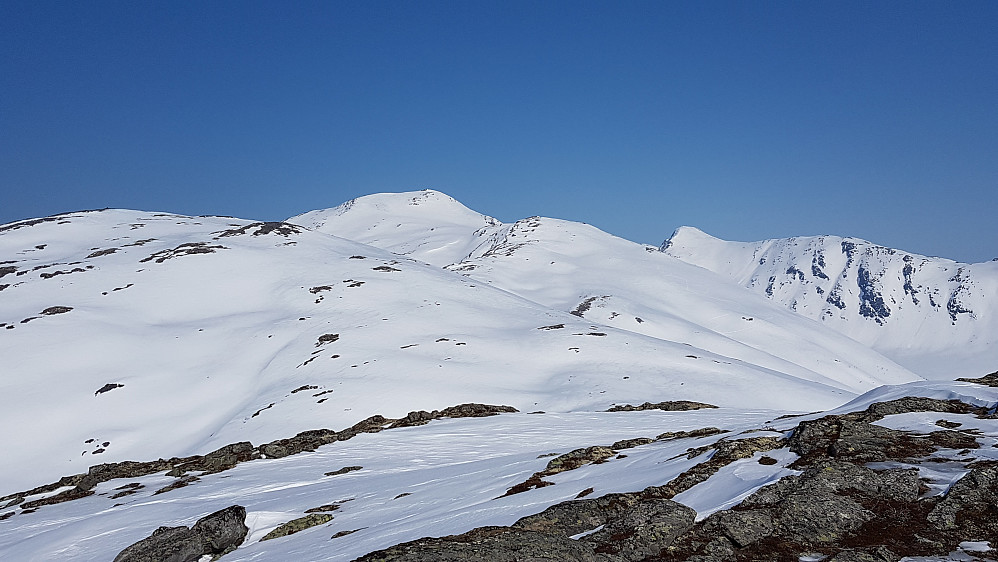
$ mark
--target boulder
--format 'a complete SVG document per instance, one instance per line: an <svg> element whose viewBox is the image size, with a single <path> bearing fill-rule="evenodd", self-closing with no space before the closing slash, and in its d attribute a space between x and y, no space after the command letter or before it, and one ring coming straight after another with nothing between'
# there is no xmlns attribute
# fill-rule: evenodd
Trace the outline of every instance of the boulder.
<svg viewBox="0 0 998 562"><path fill-rule="evenodd" d="M248 530L244 522L246 514L245 507L234 505L206 516L198 520L192 528L182 526L176 527L160 527L149 536L124 549L114 558L114 562L195 562L205 555L220 555L235 549L244 540Z"/></svg>

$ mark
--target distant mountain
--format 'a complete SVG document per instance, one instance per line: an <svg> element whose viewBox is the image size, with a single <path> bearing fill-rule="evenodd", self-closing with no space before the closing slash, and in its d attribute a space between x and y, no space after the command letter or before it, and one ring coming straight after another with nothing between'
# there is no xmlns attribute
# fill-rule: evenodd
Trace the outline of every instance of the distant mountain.
<svg viewBox="0 0 998 562"><path fill-rule="evenodd" d="M968 264L886 248L860 239L831 236L798 237L747 243L720 240L691 227L681 227L662 245L662 252L724 276L800 314L816 320L871 347L926 377L949 379L983 371L998 363L998 262Z"/></svg>
<svg viewBox="0 0 998 562"><path fill-rule="evenodd" d="M728 279L662 254L655 248L618 238L585 224L536 216L507 224L471 211L440 192L425 191L399 194L380 194L363 197L329 210L311 212L288 221L417 259L548 307L606 326L700 349L712 354L709 360L729 364L749 363L785 375L855 392L883 377L898 381L897 366L884 362L883 357L809 320L781 309L731 283ZM709 359L693 351L683 355L687 359Z"/></svg>

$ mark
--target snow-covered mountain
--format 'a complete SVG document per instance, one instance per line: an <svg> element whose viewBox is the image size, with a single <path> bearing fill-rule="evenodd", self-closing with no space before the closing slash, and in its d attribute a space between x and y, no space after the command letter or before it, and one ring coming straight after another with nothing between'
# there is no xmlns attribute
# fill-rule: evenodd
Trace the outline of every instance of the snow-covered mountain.
<svg viewBox="0 0 998 562"><path fill-rule="evenodd" d="M246 536L225 560L346 560L417 537L462 533L484 525L504 525L566 500L675 484L668 496L697 510L698 522L786 476L800 474L799 452L784 441L803 413L827 410L853 400L843 413L907 395L959 400L971 406L930 405L983 432L989 448L998 438L998 428L976 419L994 407L994 392L970 383L930 383L825 320L810 318L732 280L731 273L610 235L585 224L535 217L507 224L478 213L437 191L373 195L278 222L120 210L72 213L0 225L0 434L5 445L0 471L0 558L15 560L108 560L161 525L189 525L234 503L245 507ZM506 405L522 412L485 420L441 419L510 409L446 408L471 403ZM336 534L303 531L297 538L265 540L301 517ZM929 477L939 494L960 470ZM992 287L975 268L975 290ZM920 302L933 284L915 281ZM986 449L961 461L990 460ZM988 349L978 331L970 342Z"/></svg>
<svg viewBox="0 0 998 562"><path fill-rule="evenodd" d="M871 347L926 377L947 379L982 372L998 362L998 261L968 264L891 249L858 239L832 236L797 237L748 243L722 241L691 227L681 227L661 247L665 253L724 276L800 314L819 321Z"/></svg>
<svg viewBox="0 0 998 562"><path fill-rule="evenodd" d="M241 440L268 441L318 427L344 427L376 413L391 416L467 402L507 403L521 410L569 411L605 409L613 404L680 399L734 406L761 384L779 386L781 393L758 393L753 406L805 410L828 408L881 384L915 380L914 375L870 350L751 294L710 273L586 227L557 222L555 233L570 227L587 234L552 267L564 277L539 277L526 252L505 270L514 279L498 290L487 281L301 226L234 219L109 210L10 224L0 234L3 259L0 298L0 356L25 376L4 377L4 395L14 404L58 404L57 412L34 421L29 435L17 423L25 414L18 408L3 408L0 421L11 467L33 466L32 471L3 475L4 487L23 486L43 475L49 479L100 462L190 454ZM629 251L615 258L664 260L658 275L673 267L674 282L629 295L626 285L569 285L606 251ZM522 227L477 218L502 234L490 248L505 248L500 240L524 235ZM440 215L460 226L465 216L431 212L424 220ZM379 197L389 206L411 197L405 194ZM592 302L594 312L569 314L584 301ZM493 260L498 250L482 248L480 260ZM662 290L661 304L639 305ZM404 223L406 215L388 210L393 222ZM596 276L612 276L594 263ZM624 247L600 247L607 240ZM532 278L540 290L527 291ZM558 239L549 246L561 253Z"/></svg>

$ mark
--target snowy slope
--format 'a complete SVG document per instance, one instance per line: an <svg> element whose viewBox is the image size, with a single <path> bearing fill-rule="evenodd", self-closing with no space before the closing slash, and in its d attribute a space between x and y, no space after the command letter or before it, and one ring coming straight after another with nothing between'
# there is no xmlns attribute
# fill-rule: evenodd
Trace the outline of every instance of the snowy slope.
<svg viewBox="0 0 998 562"><path fill-rule="evenodd" d="M264 459L243 463L223 473L202 475L197 482L161 495L153 493L176 479L162 474L109 481L98 485L93 496L43 507L34 513L19 512L0 523L0 554L5 560L32 561L109 560L127 546L151 534L158 526L192 525L199 517L234 504L246 506L249 534L239 548L221 559L230 562L261 560L348 561L374 550L422 537L458 534L483 525L506 525L591 489L591 497L662 485L709 457L709 453L689 458L688 449L708 445L723 437L730 439L783 435L803 420L817 418L825 413L787 419L776 417L782 412L723 408L718 410L548 414L505 414L492 418L441 420L419 427L389 430L323 446L316 451L278 459ZM675 500L695 508L698 519L738 503L755 490L798 472L788 467L798 456L783 447L766 453L776 463L763 465L760 452L726 466L709 479L676 496ZM719 427L728 433L708 437L661 440L634 447L602 464L593 464L545 478L555 484L502 498L507 489L545 467L551 454L620 440L702 428ZM998 401L998 390L980 385L924 382L876 389L834 412L858 411L875 402L908 396L954 399L993 408ZM976 429L982 447L961 455L971 459L996 460L998 422L966 415L948 416ZM336 505L332 520L288 537L261 541L269 531L322 505ZM878 423L925 433L937 429L938 412L895 415ZM925 463L926 475L943 486L968 472L938 463ZM351 465L361 469L340 475L325 474Z"/></svg>
<svg viewBox="0 0 998 562"><path fill-rule="evenodd" d="M834 406L880 384L914 379L909 372L830 331L815 334L806 366L795 346L804 342L771 343L764 352L716 331L700 333L676 311L674 331L650 335L598 318L579 318L547 297L530 300L458 273L303 227L236 219L113 210L66 215L0 226L0 354L7 367L0 383L6 406L0 410L0 431L6 446L0 484L6 493L79 472L96 463L200 454L242 439L260 443L316 428L341 429L375 413L396 417L417 409L431 410L466 402L505 403L524 411L601 411L613 404L682 399L732 406L749 402L754 407L809 411ZM760 320L742 320L738 302L713 298L710 310L746 330L762 330L760 339L791 336L777 323L798 318L738 288ZM573 271L585 267L585 251L568 260ZM703 271L672 260L689 271ZM700 307L709 301L685 300ZM524 282L534 273L524 268Z"/></svg>
<svg viewBox="0 0 998 562"><path fill-rule="evenodd" d="M715 274L660 253L656 249L617 238L588 225L554 219L534 217L503 226L493 220L481 228L475 214L439 192L421 192L371 195L323 212L317 211L288 220L343 237L362 240L390 251L408 250L406 254L564 312L571 312L599 324L668 341L680 342L711 352L715 357L704 357L692 351L685 356L691 366L705 359L727 363L746 362L795 377L855 392L864 392L871 384L904 382L912 378L878 354L817 324L778 307ZM384 210L406 208L401 224L385 228ZM438 225L465 224L464 228L447 227L445 238ZM437 252L437 248L462 248L462 252Z"/></svg>
<svg viewBox="0 0 998 562"><path fill-rule="evenodd" d="M998 364L998 319L994 309L998 300L998 262L966 264L940 258L932 258L879 246L860 239L830 236L800 237L748 243L723 241L690 227L682 227L661 247L665 253L727 277L753 291L866 344L926 377L948 379L983 372Z"/></svg>

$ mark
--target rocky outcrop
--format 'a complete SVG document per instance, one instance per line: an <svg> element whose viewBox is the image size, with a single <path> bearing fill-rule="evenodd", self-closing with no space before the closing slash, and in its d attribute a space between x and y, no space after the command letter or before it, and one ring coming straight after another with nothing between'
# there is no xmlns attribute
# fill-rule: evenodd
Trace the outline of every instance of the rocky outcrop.
<svg viewBox="0 0 998 562"><path fill-rule="evenodd" d="M978 378L960 378L954 379L957 381L974 383L994 387L998 387L998 371L986 375Z"/></svg>
<svg viewBox="0 0 998 562"><path fill-rule="evenodd" d="M751 561L796 562L808 554L833 562L896 562L905 556L946 556L965 541L998 543L998 463L980 461L943 496L922 497L926 489L916 468L873 469L865 465L871 461L905 461L911 464L940 449L977 447L973 432L941 431L918 435L877 426L870 423L896 413L924 411L986 415L985 409L959 402L910 397L872 405L864 411L800 422L788 440L769 436L740 439L722 439L710 445L688 449L687 457L707 459L667 483L639 492L573 500L559 503L506 527L485 527L450 537L420 539L361 557L360 562L471 560L592 560L618 562L643 560L704 562ZM792 466L800 471L752 493L737 506L711 514L698 523L692 510L670 500L679 493L706 481L724 465L784 446L801 456ZM566 469L611 458L615 447L580 448L550 461L546 470L533 475L536 481L549 470ZM718 434L715 430L661 435L659 439ZM641 445L652 441L640 437L613 445ZM772 465L776 460L763 454L756 462Z"/></svg>
<svg viewBox="0 0 998 562"><path fill-rule="evenodd" d="M509 527L484 527L459 535L440 538L426 538L399 545L361 557L358 562L452 561L482 559L490 562L551 561L619 562L643 560L657 553L693 524L695 513L692 509L667 499L661 498L656 488L650 488L644 492L627 494L611 494L595 499L564 502L535 515L525 517Z"/></svg>
<svg viewBox="0 0 998 562"><path fill-rule="evenodd" d="M114 562L194 562L206 555L218 557L232 551L242 543L249 529L245 524L246 510L243 506L234 505L206 516L199 520L190 528L184 526L172 527L161 527L155 530L152 535L126 548L114 558Z"/></svg>
<svg viewBox="0 0 998 562"><path fill-rule="evenodd" d="M646 402L638 406L629 405L629 404L610 407L606 412L637 411L657 410L668 411L685 411L701 409L712 409L717 408L717 406L705 403L681 400L677 401L668 401L655 403Z"/></svg>
<svg viewBox="0 0 998 562"><path fill-rule="evenodd" d="M333 516L325 513L312 513L292 520L279 526L260 539L262 541L270 540L290 535L306 529L327 523L333 519Z"/></svg>

